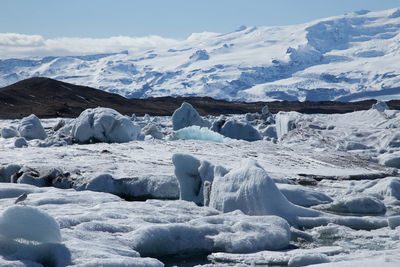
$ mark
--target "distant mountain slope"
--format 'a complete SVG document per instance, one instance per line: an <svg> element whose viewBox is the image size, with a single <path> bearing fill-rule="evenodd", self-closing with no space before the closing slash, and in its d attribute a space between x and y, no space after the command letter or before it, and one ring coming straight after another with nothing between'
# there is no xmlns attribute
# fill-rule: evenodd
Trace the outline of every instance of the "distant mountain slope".
<svg viewBox="0 0 400 267"><path fill-rule="evenodd" d="M388 99L400 99L400 73L398 62L400 62L400 10L393 9L379 12L358 12L320 20L300 25L276 27L241 27L237 31L225 34L209 33L193 34L187 39L177 43L176 47L163 47L146 51L126 51L119 53L69 57L48 57L37 59L14 59L0 60L0 86L5 86L24 79L36 76L44 76L67 82L94 87L130 98L140 98L164 96L208 96L219 99L253 101L288 100L303 100L316 101L329 100L352 101L371 98Z"/></svg>
<svg viewBox="0 0 400 267"><path fill-rule="evenodd" d="M33 113L40 117L76 117L84 110L88 108L94 108L99 106L113 108L121 113L129 116L133 114L140 115L147 113L151 115L172 115L173 111L179 107L183 101L191 103L202 115L237 114L260 112L266 103L264 102L255 102L251 103L241 102L230 102L223 100L217 100L207 97L165 97L141 99L128 99L119 95L88 87L75 85L51 79L38 77L27 79L5 87L0 88L0 119L10 119L21 118ZM359 102L297 102L279 101L269 102L268 105L271 112L275 113L279 111L297 111L305 113L343 113L358 110L369 109L376 100L370 100ZM394 109L400 109L400 101L390 101L389 106Z"/></svg>

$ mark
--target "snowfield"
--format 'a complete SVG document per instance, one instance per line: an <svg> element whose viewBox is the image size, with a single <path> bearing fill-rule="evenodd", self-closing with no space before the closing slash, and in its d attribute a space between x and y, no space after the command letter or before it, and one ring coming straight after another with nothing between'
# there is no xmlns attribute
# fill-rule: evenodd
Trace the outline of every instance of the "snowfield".
<svg viewBox="0 0 400 267"><path fill-rule="evenodd" d="M339 115L307 115L294 112L271 114L266 107L262 114L255 114L199 117L193 107L183 104L185 112L177 112L174 117L126 117L113 110L102 108L86 110L77 119L38 119L33 115L20 120L1 120L0 146L0 266L104 266L223 265L274 265L303 266L313 264L324 266L364 266L370 264L397 267L400 263L400 178L398 172L400 157L400 111L388 110L384 103L379 103L369 110ZM239 126L223 128L232 122L246 126L243 134L235 135ZM260 136L259 140L245 141L255 133ZM174 124L184 122L184 127L174 131ZM265 130L273 128L278 134L274 136ZM16 140L23 140L25 145L19 146ZM199 122L211 128L198 126ZM19 197L27 192L28 198Z"/></svg>
<svg viewBox="0 0 400 267"><path fill-rule="evenodd" d="M65 43L74 42L74 39L63 39L63 47L69 56L53 56L41 58L11 58L3 57L0 61L0 87L5 86L24 79L36 76L43 76L75 84L89 86L120 94L130 98L143 98L153 96L208 96L220 99L255 101L286 100L303 100L316 101L329 100L352 101L373 98L384 100L400 99L398 63L400 59L399 47L400 31L400 13L398 8L379 12L356 12L297 25L276 27L242 27L230 33L196 33L181 41L160 38L147 48L131 46L125 47L129 50L93 55L82 55L82 51L69 51ZM27 55L41 49L40 45L32 47L26 46L14 47L13 54ZM93 42L92 49L101 49L94 38L86 42ZM44 40L43 44L60 42L60 40Z"/></svg>

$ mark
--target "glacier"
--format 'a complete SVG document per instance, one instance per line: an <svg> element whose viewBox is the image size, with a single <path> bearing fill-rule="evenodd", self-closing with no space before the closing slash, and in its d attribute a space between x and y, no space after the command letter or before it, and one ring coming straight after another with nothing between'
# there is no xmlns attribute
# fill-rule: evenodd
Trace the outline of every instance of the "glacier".
<svg viewBox="0 0 400 267"><path fill-rule="evenodd" d="M398 8L376 12L358 12L322 19L299 25L266 27L242 27L230 33L196 33L183 40L173 40L158 38L151 47L143 48L132 46L123 51L90 55L81 55L82 52L76 51L76 55L55 55L44 57L8 58L3 54L0 63L0 86L5 86L21 80L35 76L43 76L71 83L89 86L120 94L129 98L141 98L163 96L209 96L219 99L253 101L287 100L318 101L327 100L352 101L373 98L384 100L393 99L400 99L400 76L397 66L399 59L400 18Z"/></svg>

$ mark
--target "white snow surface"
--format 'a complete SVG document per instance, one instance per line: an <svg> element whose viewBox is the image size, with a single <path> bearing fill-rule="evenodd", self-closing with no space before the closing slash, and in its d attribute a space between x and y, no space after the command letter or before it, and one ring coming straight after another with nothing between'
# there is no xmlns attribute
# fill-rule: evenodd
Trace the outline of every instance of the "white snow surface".
<svg viewBox="0 0 400 267"><path fill-rule="evenodd" d="M76 84L91 86L130 97L142 98L152 96L209 96L221 99L254 101L267 100L340 100L349 101L376 98L383 100L400 99L399 86L400 78L397 65L399 61L400 18L398 8L376 12L356 12L334 17L326 18L298 25L266 27L242 27L235 31L227 33L194 33L185 40L179 41L154 37L151 45L128 45L132 42L129 37L114 38L109 41L122 43L127 50L110 52L108 47L99 47L95 39L87 39L91 50L81 48L81 51L105 51L106 53L85 56L80 52L71 51L68 46L75 39L49 40L41 40L40 44L64 42L61 50L67 50L70 56L55 55L38 58L3 58L0 62L0 86L5 86L26 78L37 76L44 76ZM33 42L34 47L24 45L16 47L22 56L35 49L39 42ZM28 40L33 38L38 36L25 36Z"/></svg>

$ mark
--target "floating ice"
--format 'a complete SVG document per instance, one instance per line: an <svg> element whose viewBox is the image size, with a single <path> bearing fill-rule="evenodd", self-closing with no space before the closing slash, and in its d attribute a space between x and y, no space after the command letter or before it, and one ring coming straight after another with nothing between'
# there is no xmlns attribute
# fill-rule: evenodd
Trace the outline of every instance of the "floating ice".
<svg viewBox="0 0 400 267"><path fill-rule="evenodd" d="M288 266L291 267L307 266L315 264L325 263L329 262L329 260L327 256L323 254L304 254L302 255L297 255L291 258L288 263Z"/></svg>
<svg viewBox="0 0 400 267"><path fill-rule="evenodd" d="M388 224L391 229L394 229L400 225L400 216L391 216L393 217L388 217Z"/></svg>
<svg viewBox="0 0 400 267"><path fill-rule="evenodd" d="M296 121L300 116L300 114L296 112L279 112L276 116L275 121L276 119L276 130L278 138L281 139L283 136L296 127Z"/></svg>
<svg viewBox="0 0 400 267"><path fill-rule="evenodd" d="M18 129L20 136L25 138L29 140L32 139L42 139L42 140L47 138L47 135L39 119L36 115L33 114L29 116L22 119L17 129Z"/></svg>
<svg viewBox="0 0 400 267"><path fill-rule="evenodd" d="M189 126L173 132L170 137L171 140L176 140L180 139L187 140L201 140L214 142L221 143L228 141L229 139L220 134L209 129L204 127L194 126Z"/></svg>
<svg viewBox="0 0 400 267"><path fill-rule="evenodd" d="M179 193L177 181L169 176L148 177L144 177L141 179L128 178L116 179L108 174L102 174L92 179L82 188L77 189L84 189L93 191L110 193L121 197L128 200L141 200L150 198L165 199L177 199Z"/></svg>
<svg viewBox="0 0 400 267"><path fill-rule="evenodd" d="M159 129L154 123L148 123L142 130L142 132L146 135L151 135L153 138L158 139L162 139L164 136L162 132Z"/></svg>
<svg viewBox="0 0 400 267"><path fill-rule="evenodd" d="M128 117L123 116L115 110L107 108L101 108L100 107L93 109L88 109L82 112L79 117L75 120L71 131L74 138L80 143L87 143L92 141L96 141L114 143L122 143L136 140L140 134L141 128L132 122Z"/></svg>
<svg viewBox="0 0 400 267"><path fill-rule="evenodd" d="M0 187L0 199L10 198L14 198L8 203L13 204L15 200L15 199L24 193L30 194L34 192L37 193L44 191L42 189L35 186L25 184L25 185L21 184L7 183L2 183Z"/></svg>
<svg viewBox="0 0 400 267"><path fill-rule="evenodd" d="M253 127L250 124L232 119L225 122L222 127L220 133L225 136L234 139L240 139L248 141L256 141L262 139L260 133Z"/></svg>
<svg viewBox="0 0 400 267"><path fill-rule="evenodd" d="M270 114L268 105L266 104L262 109L262 115L264 115L265 116Z"/></svg>
<svg viewBox="0 0 400 267"><path fill-rule="evenodd" d="M266 127L264 131L263 131L261 135L265 137L267 137L271 138L276 139L278 138L276 128L276 126L272 125L270 125Z"/></svg>
<svg viewBox="0 0 400 267"><path fill-rule="evenodd" d="M340 253L343 253L344 249L339 246L331 246L327 247L323 246L316 248L310 248L304 249L300 248L291 250L277 251L262 251L254 253L240 254L226 253L222 252L212 253L208 258L214 263L222 263L239 264L253 265L257 262L257 265L268 266L287 266L289 261L292 259L302 257L306 258L306 255L310 255L309 257L313 257L312 255L324 255L329 256L336 255Z"/></svg>
<svg viewBox="0 0 400 267"><path fill-rule="evenodd" d="M359 142L349 141L345 143L345 147L343 147L347 150L363 150L369 149L373 148L369 146L361 143Z"/></svg>
<svg viewBox="0 0 400 267"><path fill-rule="evenodd" d="M219 133L220 132L222 127L226 121L227 119L224 115L220 115L218 119L213 122L211 128L210 128L211 130Z"/></svg>
<svg viewBox="0 0 400 267"><path fill-rule="evenodd" d="M180 200L192 201L200 205L204 205L204 183L207 181L212 182L214 175L214 166L206 161L202 162L194 157L190 155L182 154L174 154L172 158L173 163L175 167L175 174L179 182L180 196Z"/></svg>
<svg viewBox="0 0 400 267"><path fill-rule="evenodd" d="M10 164L6 166L0 168L0 182L4 182L8 183L11 182L11 176L16 173L21 169L21 166L16 164Z"/></svg>
<svg viewBox="0 0 400 267"><path fill-rule="evenodd" d="M276 184L279 189L288 200L294 204L307 207L316 205L321 204L329 203L333 201L330 197L323 193L316 190L311 189L304 186L295 185L287 184Z"/></svg>
<svg viewBox="0 0 400 267"><path fill-rule="evenodd" d="M108 259L96 258L90 259L83 265L86 267L99 267L97 266L106 267L162 267L165 265L164 264L156 259L152 258L146 258L128 257L120 255L113 258L106 258Z"/></svg>
<svg viewBox="0 0 400 267"><path fill-rule="evenodd" d="M154 256L184 254L189 254L208 253L216 251L221 251L237 253L239 252L243 253L264 250L276 250L285 248L289 245L290 239L290 228L286 221L281 218L274 216L247 216L239 211L235 212L207 217L193 220L188 223L164 224L153 225L145 227L141 227L132 234L132 247L139 252L143 256Z"/></svg>
<svg viewBox="0 0 400 267"><path fill-rule="evenodd" d="M192 105L186 102L183 102L181 106L181 107L174 111L172 118L173 126L173 130L177 130L194 125L200 126L201 127L205 127L209 128L211 125L209 121L203 119L199 114L193 107Z"/></svg>
<svg viewBox="0 0 400 267"><path fill-rule="evenodd" d="M330 224L335 224L348 227L357 230L371 230L376 229L383 228L388 226L388 222L386 218L374 217L366 216L362 217L342 216L327 216L325 217L319 217L315 218L307 217L298 217L297 220L298 225L304 228L314 228L320 226L326 226Z"/></svg>
<svg viewBox="0 0 400 267"><path fill-rule="evenodd" d="M5 127L1 129L1 136L4 138L10 138L15 137L19 135L18 131L15 128L11 127Z"/></svg>
<svg viewBox="0 0 400 267"><path fill-rule="evenodd" d="M290 224L296 224L297 216L310 217L320 216L322 213L317 211L305 208L295 205L288 201L284 195L280 191L264 169L258 164L251 160L243 161L240 167L230 170L226 175L216 175L212 184L212 188L210 198L210 206L224 212L228 212L238 209L249 215L276 215L286 219Z"/></svg>
<svg viewBox="0 0 400 267"><path fill-rule="evenodd" d="M258 119L259 117L260 119L260 114L256 113L246 113L245 116L245 120L249 122L252 122Z"/></svg>
<svg viewBox="0 0 400 267"><path fill-rule="evenodd" d="M396 168L400 169L400 153L396 152L398 153L390 153L392 154L387 153L380 156L379 157L379 162L383 165L387 166L388 167Z"/></svg>
<svg viewBox="0 0 400 267"><path fill-rule="evenodd" d="M28 145L28 144L25 138L24 137L21 137L17 138L14 142L14 146L18 148L27 147Z"/></svg>
<svg viewBox="0 0 400 267"><path fill-rule="evenodd" d="M366 194L369 194L375 196L379 198L387 197L391 197L394 200L400 201L400 178L396 177L386 177L388 178L381 179L377 181L373 181L366 185L366 189L362 191Z"/></svg>
<svg viewBox="0 0 400 267"><path fill-rule="evenodd" d="M369 196L356 196L354 197L346 197L335 201L329 205L327 209L331 211L342 213L367 214L384 214L386 211L386 207L384 203L377 199L373 197Z"/></svg>
<svg viewBox="0 0 400 267"><path fill-rule="evenodd" d="M380 112L384 112L385 110L389 110L389 107L386 102L382 101L377 101L376 103L372 105L372 109L374 109Z"/></svg>
<svg viewBox="0 0 400 267"><path fill-rule="evenodd" d="M29 209L38 209L33 207L38 206L55 218L59 222L63 237L63 241L71 252L72 262L77 265L97 262L101 263L118 263L117 258L122 259L126 257L136 258L139 266L145 266L141 262L155 262L148 259L139 258L143 256L152 256L159 257L169 255L196 254L209 253L218 251L240 253L253 252L263 250L277 250L287 248L290 242L291 232L288 224L284 219L274 216L248 216L239 211L223 214L216 210L208 207L199 207L192 202L184 201L161 201L157 200L132 202L124 201L110 194L87 191L63 190L52 188L40 188L29 195ZM26 189L27 185L7 184L7 190L16 192L21 189ZM0 199L0 206L4 207L14 199ZM47 229L48 225L42 224L40 231ZM24 231L30 231L30 227L26 227ZM0 253L0 262L4 254ZM19 254L15 259L22 259ZM0 232L4 228L1 224ZM20 206L16 208L28 208Z"/></svg>
<svg viewBox="0 0 400 267"><path fill-rule="evenodd" d="M13 240L17 239L21 239L43 243L61 243L61 234L59 225L55 219L48 214L34 207L20 206L13 206L3 211L0 215L0 237L1 237Z"/></svg>

